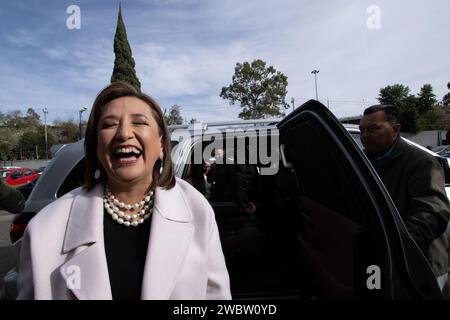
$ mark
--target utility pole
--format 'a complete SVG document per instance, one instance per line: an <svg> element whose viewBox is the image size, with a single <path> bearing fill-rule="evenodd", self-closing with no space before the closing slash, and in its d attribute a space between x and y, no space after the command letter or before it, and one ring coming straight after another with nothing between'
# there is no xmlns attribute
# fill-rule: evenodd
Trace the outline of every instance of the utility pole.
<svg viewBox="0 0 450 320"><path fill-rule="evenodd" d="M292 106L293 112L295 108L295 100L292 96L291 100Z"/></svg>
<svg viewBox="0 0 450 320"><path fill-rule="evenodd" d="M44 114L44 119L45 135L45 150L46 160L48 160L48 146L47 133L47 129L46 116L48 113L48 111L46 107L45 106L43 110L42 110Z"/></svg>
<svg viewBox="0 0 450 320"><path fill-rule="evenodd" d="M316 95L316 99L318 102L318 98L317 83L317 75L319 72L319 70L314 70L310 73L313 74L314 74L315 80L315 87Z"/></svg>
<svg viewBox="0 0 450 320"><path fill-rule="evenodd" d="M83 107L83 108L79 110L79 131L80 141L82 138L82 122L81 124L82 118L82 113L88 109L85 107Z"/></svg>

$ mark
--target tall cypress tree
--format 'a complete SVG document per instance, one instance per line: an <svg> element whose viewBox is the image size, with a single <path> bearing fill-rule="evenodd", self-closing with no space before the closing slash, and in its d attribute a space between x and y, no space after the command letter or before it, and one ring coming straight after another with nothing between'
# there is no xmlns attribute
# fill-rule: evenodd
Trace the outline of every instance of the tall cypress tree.
<svg viewBox="0 0 450 320"><path fill-rule="evenodd" d="M119 10L116 31L114 41L114 49L115 57L113 73L111 78L111 82L119 81L123 81L127 82L132 85L138 90L140 91L141 85L136 75L135 66L135 62L132 56L132 52L127 37L125 25L122 18L121 9L121 4L119 4Z"/></svg>

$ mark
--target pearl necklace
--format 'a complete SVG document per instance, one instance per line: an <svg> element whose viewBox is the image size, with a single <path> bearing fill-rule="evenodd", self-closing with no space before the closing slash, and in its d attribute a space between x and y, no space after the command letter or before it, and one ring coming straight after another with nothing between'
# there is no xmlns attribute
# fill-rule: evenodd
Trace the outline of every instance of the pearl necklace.
<svg viewBox="0 0 450 320"><path fill-rule="evenodd" d="M107 213L111 215L112 219L125 226L132 226L136 227L143 223L147 219L149 218L153 210L153 191L149 191L149 193L140 201L134 204L126 204L118 200L111 192L108 185L105 185L104 194L104 207ZM136 211L136 213L128 214L120 209L125 209L128 211ZM137 209L142 208L141 211Z"/></svg>

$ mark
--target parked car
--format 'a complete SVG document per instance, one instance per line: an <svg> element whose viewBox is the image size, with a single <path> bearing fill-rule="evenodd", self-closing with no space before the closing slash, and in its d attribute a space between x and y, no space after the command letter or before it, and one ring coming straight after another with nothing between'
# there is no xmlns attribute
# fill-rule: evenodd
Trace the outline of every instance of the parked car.
<svg viewBox="0 0 450 320"><path fill-rule="evenodd" d="M6 178L4 180L6 183L14 187L17 187L25 185L37 179L39 175L33 169L27 168L18 168L16 169L12 169L6 174Z"/></svg>
<svg viewBox="0 0 450 320"><path fill-rule="evenodd" d="M3 168L1 169L0 170L0 177L2 181L6 180L6 179L9 174L13 169Z"/></svg>
<svg viewBox="0 0 450 320"><path fill-rule="evenodd" d="M441 150L435 152L437 153L441 156L443 157L450 158L450 146L444 146L446 147L441 149Z"/></svg>
<svg viewBox="0 0 450 320"><path fill-rule="evenodd" d="M25 200L27 200L32 191L36 184L39 179L40 175L40 173L38 177L38 178L31 182L26 184L19 187L17 187L17 191L18 189L22 194L24 196Z"/></svg>
<svg viewBox="0 0 450 320"><path fill-rule="evenodd" d="M178 178L188 178L194 164L190 163L197 151L212 157L215 151L222 148L229 162L230 174L226 187L231 191L228 199L215 200L213 195L209 199L215 213L227 266L230 276L233 299L443 299L429 264L411 237L384 186L359 146L359 129L354 126L344 126L321 104L311 99L281 121L242 121L235 123L218 123L201 126L201 131L186 127L187 135L176 130L184 127L172 127L172 140L175 171ZM20 239L29 220L43 207L82 184L84 171L84 156L83 141L64 146L54 157L32 191L23 213L16 216L11 226L11 240L19 253ZM5 278L5 295L10 298L15 298L17 273L12 269ZM257 210L249 214L243 207L242 202L252 202ZM215 192L219 181L214 182ZM265 144L267 155L262 152Z"/></svg>

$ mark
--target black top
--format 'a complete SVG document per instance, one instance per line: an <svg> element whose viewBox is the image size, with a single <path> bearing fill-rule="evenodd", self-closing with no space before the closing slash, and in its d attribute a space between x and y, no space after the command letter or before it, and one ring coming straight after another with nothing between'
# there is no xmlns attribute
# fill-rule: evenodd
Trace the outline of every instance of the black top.
<svg viewBox="0 0 450 320"><path fill-rule="evenodd" d="M141 293L143 274L149 238L151 216L137 227L120 225L117 221L114 221L110 215L106 213L104 215L104 235L105 249L108 267L112 296L113 300L139 300L141 297Z"/></svg>

